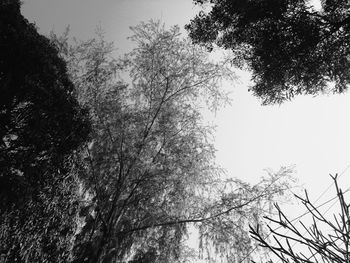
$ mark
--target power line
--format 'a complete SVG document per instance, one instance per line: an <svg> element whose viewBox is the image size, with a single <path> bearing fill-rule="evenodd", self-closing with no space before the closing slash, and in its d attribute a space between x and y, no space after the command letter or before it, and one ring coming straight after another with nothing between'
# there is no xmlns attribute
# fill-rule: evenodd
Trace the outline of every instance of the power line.
<svg viewBox="0 0 350 263"><path fill-rule="evenodd" d="M320 205L316 207L310 211L309 210L297 217L290 221L291 222L293 222L297 220L306 215L312 211L313 211L332 201L337 198L338 198L338 195L334 197L325 202ZM342 194L344 194L349 191L350 191L350 188L349 188ZM279 226L279 227L274 230L277 230L283 226Z"/></svg>
<svg viewBox="0 0 350 263"><path fill-rule="evenodd" d="M290 221L291 222L293 222L299 219L312 211L313 211L323 206L337 198L338 198L338 195L334 197L318 206L311 210L310 211L308 210L304 213ZM247 259L258 247L259 246L255 246L239 263L243 263L243 261ZM321 197L330 189L333 184L330 184L325 191L324 190L316 200L315 203L320 200ZM338 175L337 175L339 179L350 167L350 162L343 171ZM328 210L337 202L335 202L328 208L326 212L328 212ZM283 226L280 226L273 230L275 231L281 228ZM342 194L344 194L349 191L350 191L350 188L349 188ZM267 238L271 235L271 231L267 236L266 238Z"/></svg>
<svg viewBox="0 0 350 263"><path fill-rule="evenodd" d="M315 205L321 198L333 185L333 183L331 183L318 197L314 202ZM345 168L339 175L337 174L336 173L337 178L340 178L350 167L350 162ZM336 201L323 213L325 214L336 204L338 200L334 200ZM297 242L295 241L291 247L292 249L296 244ZM308 232L305 230L303 234L304 235ZM307 210L304 214L304 215L308 213L309 211ZM284 235L286 235L288 232L288 230L287 230ZM293 219L291 222L295 221L296 219ZM279 229L278 227L276 230ZM329 201L331 201L330 199ZM300 218L296 218L298 219ZM279 240L280 242L280 239Z"/></svg>
<svg viewBox="0 0 350 263"><path fill-rule="evenodd" d="M312 211L313 211L323 206L337 198L338 198L338 195L334 197L321 204L310 211L308 211L302 214L290 221L291 222L293 222L299 219ZM249 252L239 263L241 263L251 255L258 247L257 246ZM276 228L273 230L276 231L282 227L283 226L280 226ZM348 188L344 193L344 194L349 191L350 191L350 188ZM267 236L266 238L267 238L271 235L271 231ZM329 207L328 211L330 209Z"/></svg>
<svg viewBox="0 0 350 263"><path fill-rule="evenodd" d="M327 188L327 189L322 192L314 202L315 205L321 198L333 185L333 183L331 183ZM336 173L337 178L340 178L350 167L350 162L345 168L339 175L337 174ZM336 201L324 212L324 216L338 201L339 200L334 200ZM292 244L291 248L293 248L297 243L297 241L296 241ZM304 236L307 232L307 231L306 229L303 234ZM284 235L286 235L288 232L288 230L287 230ZM348 189L344 194L348 191L350 190ZM291 222L295 221L295 219L291 221ZM305 212L309 212L308 210ZM278 229L277 227L276 231ZM280 261L280 260L281 259L277 260ZM331 201L330 199L329 201ZM280 242L280 239L279 240Z"/></svg>
<svg viewBox="0 0 350 263"><path fill-rule="evenodd" d="M327 189L323 191L315 201L314 203L316 204L327 191L328 193L328 191L333 185L333 183L331 183L327 188ZM350 162L339 175L337 175L339 179L350 167Z"/></svg>
<svg viewBox="0 0 350 263"><path fill-rule="evenodd" d="M324 194L328 192L328 191L333 185L333 183L331 183L327 188L327 189L322 192L317 198L314 202L315 206L318 200L319 201ZM340 178L350 167L350 162L345 168L339 175L337 174L336 173L337 178ZM329 210L338 202L338 200L334 200L336 201L329 207L328 208L324 213L325 216ZM296 244L297 242L295 241L293 245L290 247L293 248ZM307 232L307 231L306 229L303 234L304 236ZM288 230L287 230L284 235L286 235L288 232ZM347 192L349 190L348 188ZM306 212L308 212L307 210ZM280 239L279 240L280 242Z"/></svg>
<svg viewBox="0 0 350 263"><path fill-rule="evenodd" d="M329 208L324 212L323 213L324 217L330 209L338 202L338 196L334 197L333 199L326 201L329 202L332 200L336 199L335 202L333 202ZM291 247L291 248L295 248L294 247L297 243L297 241L294 241L294 242ZM303 236L307 234L307 230L305 230L303 234ZM344 194L350 190L350 188L348 189L344 192ZM285 237L286 235L288 232L288 231L284 234ZM281 259L278 259L278 263L280 260ZM280 239L279 240L280 242Z"/></svg>

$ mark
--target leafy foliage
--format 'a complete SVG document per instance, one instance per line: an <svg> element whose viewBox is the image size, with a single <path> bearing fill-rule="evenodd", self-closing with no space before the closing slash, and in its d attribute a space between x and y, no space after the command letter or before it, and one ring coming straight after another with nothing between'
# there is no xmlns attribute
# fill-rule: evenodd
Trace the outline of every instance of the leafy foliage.
<svg viewBox="0 0 350 263"><path fill-rule="evenodd" d="M213 111L228 99L220 90L221 78L235 78L225 61L216 63L211 62L206 51L199 47L191 45L189 40L180 38L178 26L167 30L158 22L148 22L132 28L134 35L130 38L138 45L133 51L120 59L112 59L113 46L105 41L100 33L96 39L69 46L67 34L61 37L52 36L62 55L69 64L69 71L77 88L79 101L90 108L93 122L93 139L81 153L80 168L80 178L84 178L87 195L86 205L81 214L84 223L76 238L74 253L76 262L110 262L117 260L136 262L181 262L187 251L185 240L189 227L194 226L199 229L204 250L206 240L212 240L214 246L225 246L229 249L225 256L231 256L241 248L240 235L247 237L247 215L252 211L259 213L289 185L285 181L288 170L264 180L259 186L251 186L238 180L224 182L221 178L222 170L214 164L215 150L212 143L213 128L204 124L199 109L207 104ZM236 243L231 243L230 233L235 233ZM121 80L129 77L130 85Z"/></svg>
<svg viewBox="0 0 350 263"><path fill-rule="evenodd" d="M197 225L200 233L200 246L202 249L203 257L212 262L216 262L224 259L228 262L250 262L252 258L263 257L266 253L266 251L255 248L257 244L251 240L249 233L249 224L260 224L263 215L270 215L274 213L272 203L276 200L284 195L286 190L290 188L292 168L283 167L277 172L269 171L268 176L261 179L256 185L251 185L235 178L221 183L216 187L217 191L216 195L210 195L210 206L202 210L211 213Z"/></svg>
<svg viewBox="0 0 350 263"><path fill-rule="evenodd" d="M18 1L2 1L0 5L0 46L3 51L0 55L0 86L1 90L0 109L0 136L1 140L0 149L0 165L2 169L0 174L1 200L2 209L10 203L17 202L28 195L35 194L48 182L55 178L59 169L64 169L64 157L78 147L87 137L89 129L89 123L86 111L82 110L73 94L73 84L69 79L66 71L65 62L59 57L56 49L50 44L50 40L38 34L34 26L24 19L20 13Z"/></svg>
<svg viewBox="0 0 350 263"><path fill-rule="evenodd" d="M0 215L0 229L1 249L3 262L70 262L72 257L71 252L73 247L75 232L78 226L78 221L77 214L79 210L79 202L80 197L77 193L77 181L70 176L63 179L53 181L51 186L46 186L35 199L25 201L25 206L15 209L13 208Z"/></svg>
<svg viewBox="0 0 350 263"><path fill-rule="evenodd" d="M87 111L80 106L73 93L73 84L69 79L64 61L59 57L58 52L47 37L39 35L34 25L30 24L20 13L20 2L15 0L6 0L0 3L0 130L0 256L7 262L67 262L71 245L71 239L75 231L75 214L72 210L77 210L77 205L72 204L77 186L74 178L70 176L71 164L70 155L87 139L90 127Z"/></svg>
<svg viewBox="0 0 350 263"><path fill-rule="evenodd" d="M199 110L205 106L215 110L227 101L227 96L220 91L220 81L225 78L235 78L226 61L215 63L210 60L206 51L181 38L177 26L167 30L158 22L143 23L133 29L132 39L138 47L121 59L112 59L113 46L104 40L101 33L96 39L70 46L66 34L61 38L52 35L52 41L38 34L34 26L22 17L18 1L2 1L0 5L0 47L7 52L0 53L0 88L3 95L0 100L0 164L2 168L0 172L0 252L4 262L112 262L116 260L135 262L180 262L193 255L186 243L187 231L192 225L199 230L202 252L209 247L215 248L216 252L228 258L241 259L244 252L233 258L236 251L246 251L251 243L247 238L247 222L259 220L257 216L289 186L285 181L287 170L262 180L260 184L252 186L239 180L221 180L222 170L214 163L215 151L212 142L213 127L204 124ZM90 118L92 123L91 141L86 143L90 129ZM121 78L129 78L130 86ZM89 119L84 107L89 109Z"/></svg>
<svg viewBox="0 0 350 263"><path fill-rule="evenodd" d="M246 65L252 71L255 84L252 88L253 93L262 99L264 104L273 103L280 103L298 94L316 94L330 90L337 93L347 90L350 79L349 69L350 63L349 58L350 50L348 45L350 34L350 17L348 1L322 1L322 9L318 11L314 10L306 0L194 0L194 3L204 6L209 5L210 12L201 11L186 27L193 41L201 44L210 49L214 44L233 51L233 63L240 66Z"/></svg>

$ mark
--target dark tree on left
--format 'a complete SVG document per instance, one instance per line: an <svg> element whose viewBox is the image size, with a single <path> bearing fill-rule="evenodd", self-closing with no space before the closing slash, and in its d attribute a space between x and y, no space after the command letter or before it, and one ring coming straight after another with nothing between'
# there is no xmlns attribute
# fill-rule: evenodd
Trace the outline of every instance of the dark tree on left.
<svg viewBox="0 0 350 263"><path fill-rule="evenodd" d="M90 128L87 111L80 107L74 95L74 87L68 76L65 63L59 56L57 51L48 38L38 34L37 29L20 14L20 2L16 0L2 0L0 4L0 180L0 254L9 262L44 262L36 252L28 252L28 243L32 243L31 251L35 251L32 246L38 246L37 250L44 254L50 250L57 250L55 246L58 241L46 240L42 231L47 231L46 237L53 236L49 232L63 226L61 212L69 205L70 194L67 189L62 188L62 184L69 182L68 169L69 156L87 139ZM40 232L34 229L40 225ZM46 228L43 221L50 225ZM33 242L34 233L37 239ZM47 258L48 262L55 262ZM47 247L39 247L43 244Z"/></svg>

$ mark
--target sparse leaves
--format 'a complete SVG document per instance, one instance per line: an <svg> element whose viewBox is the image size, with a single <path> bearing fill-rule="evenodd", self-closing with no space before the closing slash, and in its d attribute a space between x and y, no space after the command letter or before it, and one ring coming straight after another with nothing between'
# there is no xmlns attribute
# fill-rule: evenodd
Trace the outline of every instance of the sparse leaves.
<svg viewBox="0 0 350 263"><path fill-rule="evenodd" d="M212 140L213 128L203 121L200 108L206 106L215 110L227 102L227 96L221 92L220 81L225 78L232 79L234 75L226 61L213 62L203 48L191 44L188 40L181 38L177 26L167 30L158 22L151 21L132 28L134 35L130 38L137 43L137 48L119 59L112 59L113 47L105 41L101 34L95 39L66 48L71 51L66 58L81 102L90 108L93 124L92 140L81 153L80 174L85 187L91 194L89 209L84 209L84 226L77 236L74 249L75 262L109 262L115 259L136 262L178 262L184 259L183 252L187 250L185 241L189 227L196 224L201 233L201 240L215 245L219 254L224 246L231 249L227 257L242 248L238 237L244 238L247 247L250 243L247 237L247 221L245 217L252 210L257 216L266 202L275 199L288 184L276 182L271 178L254 187L237 180L224 183L221 178L222 170L214 163L215 151ZM234 232L236 243L230 244Z"/></svg>

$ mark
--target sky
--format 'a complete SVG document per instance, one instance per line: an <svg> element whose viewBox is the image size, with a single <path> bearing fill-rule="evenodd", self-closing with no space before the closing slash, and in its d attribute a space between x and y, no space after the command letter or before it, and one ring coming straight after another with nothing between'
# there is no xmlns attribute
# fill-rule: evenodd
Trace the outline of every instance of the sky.
<svg viewBox="0 0 350 263"><path fill-rule="evenodd" d="M238 83L232 83L224 87L232 92L232 104L217 112L214 122L217 128L215 145L217 149L217 163L227 170L227 174L252 183L265 174L265 169L277 170L282 166L295 165L295 176L300 184L307 189L312 199L318 198L332 183L329 174L342 174L340 178L340 186L344 189L350 188L350 93L339 95L301 96L281 105L269 106L262 106L259 100L247 91L252 84L249 79L249 73L243 73ZM95 28L99 25L104 29L107 39L114 42L120 52L128 52L132 47L127 37L131 35L130 26L136 26L139 22L154 19L159 19L169 26L177 24L182 28L198 11L190 0L46 0L23 0L22 13L31 22L35 22L41 34L47 34L52 30L61 34L69 24L71 35L81 39L86 39L93 36ZM332 187L318 202L319 204L334 196L335 192ZM293 209L289 211L296 216L300 213Z"/></svg>

